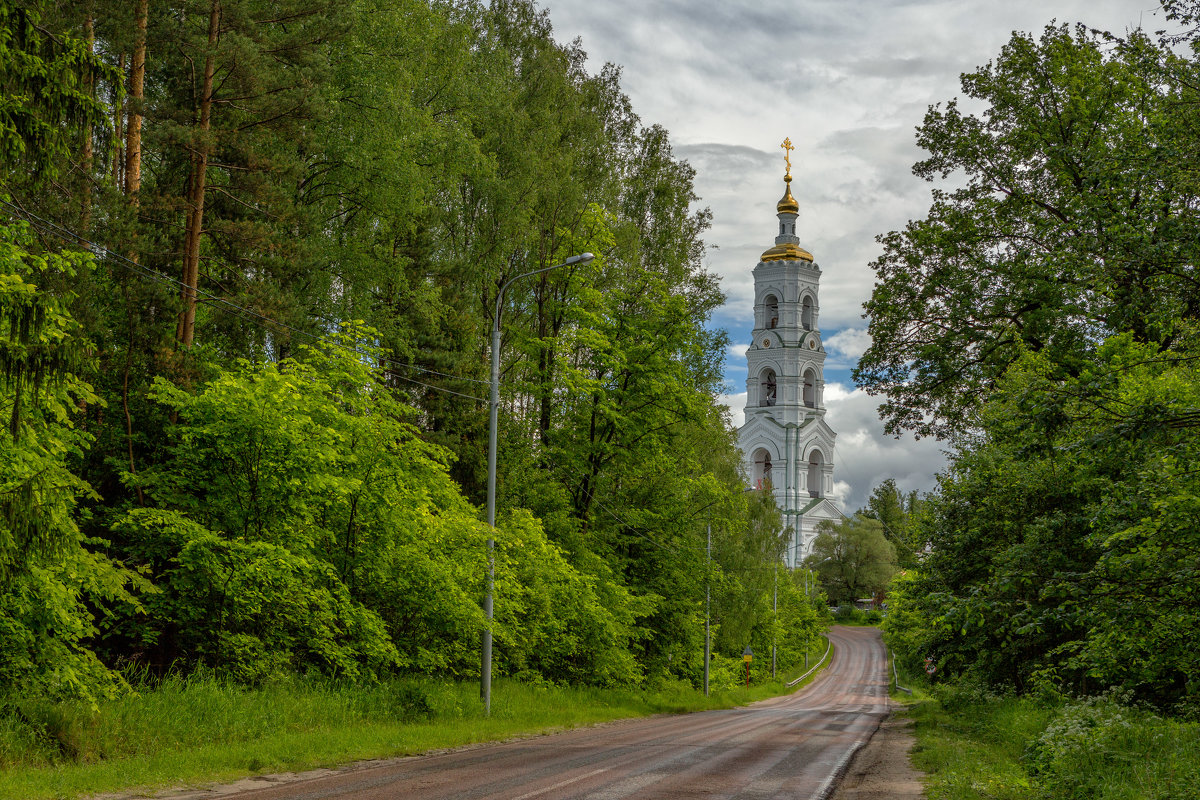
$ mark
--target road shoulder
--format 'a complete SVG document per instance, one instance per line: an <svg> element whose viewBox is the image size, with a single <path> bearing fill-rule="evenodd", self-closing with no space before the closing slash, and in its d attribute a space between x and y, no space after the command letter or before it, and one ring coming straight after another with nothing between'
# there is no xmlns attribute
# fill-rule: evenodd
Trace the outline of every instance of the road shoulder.
<svg viewBox="0 0 1200 800"><path fill-rule="evenodd" d="M923 774L911 766L909 754L915 743L912 719L896 715L895 706L866 745L855 755L845 776L832 796L832 800L919 800L924 796Z"/></svg>

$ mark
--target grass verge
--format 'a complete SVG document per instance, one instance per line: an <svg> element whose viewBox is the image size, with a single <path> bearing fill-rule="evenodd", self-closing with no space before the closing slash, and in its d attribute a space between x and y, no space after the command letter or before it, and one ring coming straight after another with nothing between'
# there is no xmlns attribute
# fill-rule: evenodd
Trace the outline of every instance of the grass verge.
<svg viewBox="0 0 1200 800"><path fill-rule="evenodd" d="M893 697L908 706L903 713L914 719L917 742L913 750L913 765L926 773L927 797L931 800L1175 800L1200 798L1200 724L1162 717L1143 709L1130 708L1111 696L1070 702L1055 698L1022 698L998 696L969 687L939 687L931 692L916 685L913 698L903 694Z"/></svg>
<svg viewBox="0 0 1200 800"><path fill-rule="evenodd" d="M325 680L291 677L248 689L207 676L171 677L152 688L103 704L98 711L63 703L15 702L0 717L0 799L37 800L84 797L93 794L230 781L251 775L328 767L364 759L393 757L590 725L618 719L737 706L790 691L783 682L804 672L802 663L773 681L713 691L708 698L685 683L671 683L654 692L576 687L532 686L502 679L493 686L492 716L483 717L476 684L397 679L370 686L341 685ZM810 657L814 665L826 646L823 638Z"/></svg>

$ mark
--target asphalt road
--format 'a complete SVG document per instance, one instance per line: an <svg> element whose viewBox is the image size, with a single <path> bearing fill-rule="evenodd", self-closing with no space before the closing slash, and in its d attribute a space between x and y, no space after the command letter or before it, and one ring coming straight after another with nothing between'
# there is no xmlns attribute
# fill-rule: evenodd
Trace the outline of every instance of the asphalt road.
<svg viewBox="0 0 1200 800"><path fill-rule="evenodd" d="M324 800L329 797L362 800L441 800L445 798L527 800L650 798L825 798L854 752L876 730L888 707L885 651L876 628L834 627L829 634L835 650L830 666L803 691L736 709L642 719L444 754L395 760L381 765L229 795L240 800Z"/></svg>

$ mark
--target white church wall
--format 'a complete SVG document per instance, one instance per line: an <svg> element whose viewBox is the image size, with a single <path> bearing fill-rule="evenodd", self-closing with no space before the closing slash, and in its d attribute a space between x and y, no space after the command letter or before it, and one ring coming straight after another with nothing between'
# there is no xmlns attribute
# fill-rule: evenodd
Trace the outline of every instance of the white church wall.
<svg viewBox="0 0 1200 800"><path fill-rule="evenodd" d="M784 562L793 567L809 552L818 522L837 512L828 500L812 501L812 495L827 498L832 492L836 436L825 421L823 365L826 358L819 331L819 286L821 271L795 235L798 204L790 193L791 171L784 178L788 188L778 206L779 234L753 271L755 286L755 312L752 344L747 351L747 405L739 439L747 474L753 480L761 476L762 462L755 454L764 453L770 458L772 492L795 536ZM762 375L767 368L774 372L775 404L764 406ZM820 451L820 459L810 467L809 461L814 451ZM771 316L777 320L774 326L769 325Z"/></svg>

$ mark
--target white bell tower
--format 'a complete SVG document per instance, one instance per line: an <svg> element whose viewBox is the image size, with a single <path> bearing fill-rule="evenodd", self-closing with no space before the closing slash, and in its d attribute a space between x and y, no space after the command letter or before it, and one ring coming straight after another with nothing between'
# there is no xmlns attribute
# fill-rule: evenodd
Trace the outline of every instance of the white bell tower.
<svg viewBox="0 0 1200 800"><path fill-rule="evenodd" d="M821 271L810 253L799 246L796 227L799 206L791 191L790 139L785 139L785 194L776 207L780 228L773 247L764 252L754 270L755 300L752 342L747 353L748 372L745 423L737 432L745 468L755 488L772 491L793 535L783 560L794 569L810 551L817 523L824 519L839 520L842 515L827 497L833 487L834 446L836 435L825 421L823 366L826 354L820 337L818 290Z"/></svg>

